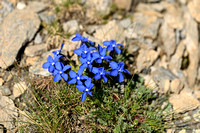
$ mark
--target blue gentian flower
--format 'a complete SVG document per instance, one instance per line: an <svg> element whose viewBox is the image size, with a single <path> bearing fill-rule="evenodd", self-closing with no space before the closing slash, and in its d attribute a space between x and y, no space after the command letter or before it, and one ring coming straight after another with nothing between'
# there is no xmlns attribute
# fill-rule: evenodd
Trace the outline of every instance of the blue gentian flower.
<svg viewBox="0 0 200 133"><path fill-rule="evenodd" d="M110 40L112 41L104 41L103 43L106 47L107 45L107 50L109 51L113 51L113 49L115 49L118 55L119 53L120 55L121 51L119 48L116 47L119 46L123 47L123 45L121 44L116 44L116 41L114 40Z"/></svg>
<svg viewBox="0 0 200 133"><path fill-rule="evenodd" d="M97 64L98 63L102 63L102 60L112 59L113 58L109 55L106 55L106 48L102 48L99 44L98 47L99 48L97 48L99 52L99 58L96 59Z"/></svg>
<svg viewBox="0 0 200 133"><path fill-rule="evenodd" d="M90 72L91 70L92 72L92 67L91 63L99 57L99 54L96 52L92 52L94 53L87 53L86 58L80 57L79 59L82 64L80 67L80 68L84 68L84 70L87 66Z"/></svg>
<svg viewBox="0 0 200 133"><path fill-rule="evenodd" d="M47 59L47 62L46 62L41 66L45 69L49 69L47 70L51 73L53 73L53 70L54 72L56 62L58 62L59 58L63 56L61 55L59 55L54 58L54 59L49 55Z"/></svg>
<svg viewBox="0 0 200 133"><path fill-rule="evenodd" d="M96 79L100 79L102 75L102 77L103 79L105 83L106 83L108 79L107 78L105 75L106 74L110 74L110 72L109 71L105 71L104 68L105 67L96 68L98 67L93 67L92 71L95 75L94 78Z"/></svg>
<svg viewBox="0 0 200 133"><path fill-rule="evenodd" d="M81 36L79 33L76 33L76 36L71 40L74 41L81 41L81 45L88 42L92 45L94 45L94 43L86 38Z"/></svg>
<svg viewBox="0 0 200 133"><path fill-rule="evenodd" d="M65 73L64 72L70 68L72 67L69 65L67 65L63 66L65 65L61 62L56 62L55 65L56 69L54 70L53 74L55 77L54 78L54 82L56 82L62 79L60 78L62 77L66 82L68 79L68 75Z"/></svg>
<svg viewBox="0 0 200 133"><path fill-rule="evenodd" d="M71 70L69 73L69 74L71 78L68 82L68 84L73 84L77 83L78 84L82 84L81 80L88 79L88 76L85 75L81 76L84 70L83 68L79 68L78 72L76 73L75 71Z"/></svg>
<svg viewBox="0 0 200 133"><path fill-rule="evenodd" d="M75 49L74 52L75 54L80 55L81 55L82 58L86 58L87 53L89 53L94 50L95 50L97 49L93 47L89 47L89 49L86 45L86 44L82 45L81 45L79 49Z"/></svg>
<svg viewBox="0 0 200 133"><path fill-rule="evenodd" d="M111 71L110 74L112 76L117 76L119 73L119 82L122 82L124 79L124 77L122 73L126 73L131 74L127 69L124 69L124 65L126 65L122 62L117 63L113 61L110 61L110 67L113 69L115 69Z"/></svg>
<svg viewBox="0 0 200 133"><path fill-rule="evenodd" d="M76 88L80 91L85 91L82 93L81 100L83 103L86 98L88 93L90 96L93 96L91 92L91 88L92 89L94 85L95 84L91 83L91 78L89 78L83 83L85 83L85 87L84 85L76 85Z"/></svg>
<svg viewBox="0 0 200 133"><path fill-rule="evenodd" d="M61 51L63 47L64 43L62 43L61 46L60 50L58 50L51 52L54 54L54 58L55 57L59 55L61 55Z"/></svg>

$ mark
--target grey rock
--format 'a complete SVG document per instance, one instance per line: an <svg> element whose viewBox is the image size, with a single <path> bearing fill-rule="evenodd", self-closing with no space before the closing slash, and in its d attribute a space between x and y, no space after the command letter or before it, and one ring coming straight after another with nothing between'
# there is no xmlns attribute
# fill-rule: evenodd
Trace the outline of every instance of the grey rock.
<svg viewBox="0 0 200 133"><path fill-rule="evenodd" d="M200 122L200 109L199 108L195 109L192 113L192 116L196 122Z"/></svg>
<svg viewBox="0 0 200 133"><path fill-rule="evenodd" d="M13 101L7 97L5 96L1 96L0 94L0 121L1 119L0 124L4 125L4 126L7 130L11 130L15 128L15 125L14 120L16 120L18 115L17 110L17 108L15 106Z"/></svg>
<svg viewBox="0 0 200 133"><path fill-rule="evenodd" d="M91 34L95 32L97 28L98 30L99 26L95 25L91 25L93 26L87 26L87 30L86 28L87 32L87 33Z"/></svg>
<svg viewBox="0 0 200 133"><path fill-rule="evenodd" d="M4 86L0 86L0 91L3 96L7 96L11 95L11 91L8 87Z"/></svg>
<svg viewBox="0 0 200 133"><path fill-rule="evenodd" d="M1 68L5 69L9 66L13 64L18 53L21 48L22 47L28 42L33 39L33 38L35 34L39 28L40 24L40 21L38 17L34 12L27 10L17 10L18 9L15 10L7 16L0 27L0 61L1 59L0 66Z"/></svg>
<svg viewBox="0 0 200 133"><path fill-rule="evenodd" d="M1 24L4 17L5 17L14 10L14 8L12 4L13 3L11 3L6 0L4 0L0 2L1 7L0 10L0 22Z"/></svg>
<svg viewBox="0 0 200 133"><path fill-rule="evenodd" d="M115 3L118 8L127 10L128 12L131 8L132 4L132 0L114 0Z"/></svg>
<svg viewBox="0 0 200 133"><path fill-rule="evenodd" d="M77 20L70 20L70 21L63 23L63 29L65 33L74 34L79 31L79 26Z"/></svg>
<svg viewBox="0 0 200 133"><path fill-rule="evenodd" d="M37 45L33 45L26 47L25 51L25 55L30 56L28 57L33 57L39 55L43 54L42 53L47 51L47 45L45 44L41 44Z"/></svg>
<svg viewBox="0 0 200 133"><path fill-rule="evenodd" d="M34 40L34 43L38 44L42 43L42 36L39 34L37 34Z"/></svg>
<svg viewBox="0 0 200 133"><path fill-rule="evenodd" d="M127 18L122 20L118 23L124 28L127 28L131 26L131 19L129 18Z"/></svg>
<svg viewBox="0 0 200 133"><path fill-rule="evenodd" d="M156 3L162 1L160 0L146 0L151 3Z"/></svg>
<svg viewBox="0 0 200 133"><path fill-rule="evenodd" d="M43 11L48 8L48 5L46 3L37 1L30 1L29 0L28 5L26 8L36 13L39 13Z"/></svg>
<svg viewBox="0 0 200 133"><path fill-rule="evenodd" d="M39 13L39 16L41 20L47 24L52 24L56 19L56 15L52 12L48 11L44 11L44 12Z"/></svg>

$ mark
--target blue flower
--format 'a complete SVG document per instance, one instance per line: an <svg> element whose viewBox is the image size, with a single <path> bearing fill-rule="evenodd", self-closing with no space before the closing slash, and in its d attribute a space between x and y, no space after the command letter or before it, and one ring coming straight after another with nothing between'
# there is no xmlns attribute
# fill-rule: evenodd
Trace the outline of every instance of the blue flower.
<svg viewBox="0 0 200 133"><path fill-rule="evenodd" d="M92 52L94 53L87 53L86 58L84 58L80 57L79 59L82 64L80 67L80 68L84 68L84 70L87 66L90 72L91 70L92 72L92 67L91 63L99 57L99 54L96 52Z"/></svg>
<svg viewBox="0 0 200 133"><path fill-rule="evenodd" d="M76 33L76 36L71 40L74 41L79 41L83 42L83 43L88 41L88 39L84 37L83 37L78 33Z"/></svg>
<svg viewBox="0 0 200 133"><path fill-rule="evenodd" d="M59 55L54 58L54 59L49 55L47 59L47 62L46 62L41 66L45 69L49 69L47 70L51 73L54 71L56 62L58 62L59 58L63 56L61 55Z"/></svg>
<svg viewBox="0 0 200 133"><path fill-rule="evenodd" d="M117 76L119 73L119 82L122 82L124 79L124 77L122 73L126 73L131 74L127 69L124 69L124 65L126 65L122 62L117 63L113 61L110 61L110 67L113 69L115 69L111 71L110 75L113 76Z"/></svg>
<svg viewBox="0 0 200 133"><path fill-rule="evenodd" d="M83 103L86 98L88 93L90 96L93 96L91 92L91 88L92 89L94 85L95 84L91 83L91 78L89 78L83 83L85 83L85 87L84 85L76 85L76 88L80 91L85 91L82 93L81 100Z"/></svg>
<svg viewBox="0 0 200 133"><path fill-rule="evenodd" d="M112 51L114 50L112 49L115 49L118 55L119 54L121 53L121 50L116 47L119 46L123 47L123 45L121 44L116 44L116 41L114 40L110 40L112 41L104 41L103 43L106 47L107 45L107 50Z"/></svg>
<svg viewBox="0 0 200 133"><path fill-rule="evenodd" d="M68 84L73 84L77 83L78 84L82 84L81 80L88 79L88 76L85 75L81 76L84 70L85 69L79 68L79 69L77 73L75 71L71 70L69 73L69 74L71 78L68 82Z"/></svg>
<svg viewBox="0 0 200 133"><path fill-rule="evenodd" d="M60 78L62 77L66 82L68 79L68 75L65 73L64 72L70 68L72 67L70 65L66 65L64 66L62 62L56 62L55 65L56 69L54 70L53 74L55 77L54 78L54 82L56 82L62 79Z"/></svg>
<svg viewBox="0 0 200 133"><path fill-rule="evenodd" d="M102 48L99 44L98 47L98 49L97 47L99 54L99 58L96 59L97 64L98 63L102 63L102 60L112 59L113 58L109 55L106 55L106 48Z"/></svg>
<svg viewBox="0 0 200 133"><path fill-rule="evenodd" d="M54 54L54 58L55 57L59 55L61 55L61 51L63 47L64 43L62 43L61 46L60 50L58 50L51 52Z"/></svg>
<svg viewBox="0 0 200 133"><path fill-rule="evenodd" d="M74 52L75 54L80 55L82 56L80 57L86 58L87 53L90 53L90 51L97 50L93 47L89 47L89 49L86 45L86 44L82 45L81 45L79 49L75 49Z"/></svg>
<svg viewBox="0 0 200 133"><path fill-rule="evenodd" d="M106 74L110 74L110 72L109 71L105 71L104 68L105 67L96 68L98 67L93 67L92 71L95 75L94 78L96 79L100 79L102 75L102 77L103 79L105 83L106 83L108 79L107 78L105 75Z"/></svg>

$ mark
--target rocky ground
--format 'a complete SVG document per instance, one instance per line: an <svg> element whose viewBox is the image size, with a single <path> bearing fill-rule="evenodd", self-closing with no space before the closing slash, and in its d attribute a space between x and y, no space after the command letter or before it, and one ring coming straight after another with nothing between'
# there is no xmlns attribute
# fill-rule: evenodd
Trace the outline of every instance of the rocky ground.
<svg viewBox="0 0 200 133"><path fill-rule="evenodd" d="M73 50L80 44L70 41L77 31L91 40L100 43L105 40L109 40L114 39L126 46L129 54L126 64L129 66L129 70L137 73L145 79L145 84L154 91L162 95L170 95L169 101L172 105L172 110L177 113L181 114L183 120L174 122L179 125L179 129L169 129L166 131L170 133L179 132L181 133L188 132L200 133L200 67L199 63L200 57L200 49L199 45L200 39L200 0L145 0L139 2L135 0L81 0L78 2L62 2L65 0L26 0L22 1L16 0L1 0L0 3L0 121L13 121L20 118L15 102L20 101L21 95L30 87L26 82L25 74L30 77L47 76L51 75L41 67L52 50L58 48L62 42L65 42L63 52L76 62L78 57L73 54ZM14 130L17 125L15 122L0 123L4 130Z"/></svg>

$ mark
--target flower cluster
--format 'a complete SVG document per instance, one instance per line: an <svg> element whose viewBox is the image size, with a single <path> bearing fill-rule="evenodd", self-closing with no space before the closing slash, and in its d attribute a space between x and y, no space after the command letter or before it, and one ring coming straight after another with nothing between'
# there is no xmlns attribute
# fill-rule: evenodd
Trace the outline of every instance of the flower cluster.
<svg viewBox="0 0 200 133"><path fill-rule="evenodd" d="M81 45L80 48L74 50L74 53L78 55L80 60L81 64L78 71L76 72L72 70L68 70L72 67L69 65L64 65L65 63L59 59L64 55L60 54L64 44L62 44L60 50L54 51L53 50L53 54L54 58L53 58L49 55L46 62L41 66L45 69L49 69L47 70L54 75L54 82L57 82L63 78L63 80L68 82L68 84L76 84L76 88L80 91L83 92L81 98L82 103L86 98L87 94L93 97L91 89L93 88L94 84L91 77L95 77L93 78L100 81L101 77L106 84L108 81L108 77L113 76L115 77L118 76L118 81L121 82L125 79L124 78L123 73L126 73L131 74L128 70L124 68L125 64L122 62L116 63L118 62L113 61L113 59L110 55L115 53L115 52L120 55L121 51L118 47L123 47L122 43L117 45L115 40L108 41L104 41L103 44L106 47L101 47L103 46L99 45L95 48L95 43L82 36L78 33L76 33L76 36L71 40L74 41L81 41ZM110 68L108 68L106 67L106 63L109 64ZM87 75L82 75L85 70ZM112 71L108 71L111 67ZM68 81L68 74L70 78Z"/></svg>

